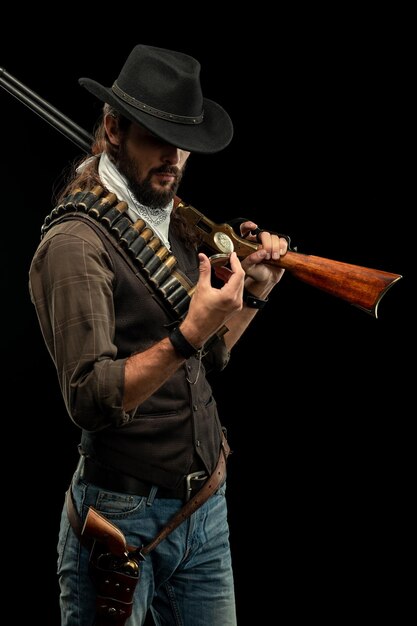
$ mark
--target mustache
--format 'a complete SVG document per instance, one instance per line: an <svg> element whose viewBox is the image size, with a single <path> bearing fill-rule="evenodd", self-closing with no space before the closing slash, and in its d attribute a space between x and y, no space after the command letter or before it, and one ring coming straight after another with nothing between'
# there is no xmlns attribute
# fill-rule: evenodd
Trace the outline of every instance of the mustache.
<svg viewBox="0 0 417 626"><path fill-rule="evenodd" d="M158 168L153 168L150 172L151 176L153 174L166 174L176 176L174 177L179 178L182 172L176 166L172 166L166 165Z"/></svg>

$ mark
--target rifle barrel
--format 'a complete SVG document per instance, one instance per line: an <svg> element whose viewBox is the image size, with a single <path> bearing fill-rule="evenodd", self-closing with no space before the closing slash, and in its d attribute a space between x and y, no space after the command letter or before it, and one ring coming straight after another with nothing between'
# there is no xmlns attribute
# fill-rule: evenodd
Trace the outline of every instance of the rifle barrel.
<svg viewBox="0 0 417 626"><path fill-rule="evenodd" d="M87 131L73 121L36 93L7 72L4 68L0 68L0 85L9 93L25 105L69 139L85 152L90 154L93 137Z"/></svg>

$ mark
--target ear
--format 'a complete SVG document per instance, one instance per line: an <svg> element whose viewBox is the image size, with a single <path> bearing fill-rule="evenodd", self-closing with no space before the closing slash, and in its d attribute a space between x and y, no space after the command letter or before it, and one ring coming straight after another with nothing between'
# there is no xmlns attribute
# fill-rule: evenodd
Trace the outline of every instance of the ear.
<svg viewBox="0 0 417 626"><path fill-rule="evenodd" d="M119 136L119 132L118 119L114 117L114 116L110 114L106 114L104 118L104 124L107 135L109 140L112 145L119 146L120 142Z"/></svg>

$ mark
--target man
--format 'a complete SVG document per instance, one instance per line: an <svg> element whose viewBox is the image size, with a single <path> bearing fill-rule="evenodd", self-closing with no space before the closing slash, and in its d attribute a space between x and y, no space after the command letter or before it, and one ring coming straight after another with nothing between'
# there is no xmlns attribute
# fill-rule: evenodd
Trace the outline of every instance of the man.
<svg viewBox="0 0 417 626"><path fill-rule="evenodd" d="M113 584L111 572L114 562L100 561L84 546L78 532L91 507L120 529L130 547L147 546L190 497L204 493L226 445L211 388L205 374L212 368L223 369L232 349L280 279L284 270L264 262L286 253L287 240L266 232L258 233L260 248L241 262L232 251L228 266L216 267L217 283L212 282L212 265L207 255L197 250L198 236L178 211L176 193L190 153L215 153L229 145L233 132L231 120L221 105L202 97L198 61L182 53L138 44L132 51L113 86L108 89L87 77L79 82L105 104L91 155L80 164L62 195L58 208L46 219L41 240L30 267L30 290L46 345L55 364L69 416L81 430L81 455L62 514L58 551L62 626L93 625L97 598L117 596L116 586L108 596L94 585L96 568L110 572L103 584ZM224 477L213 495L184 520L139 564L140 575L134 591L132 612L128 625L142 625L149 609L156 623L189 626L234 625L236 620ZM170 310L178 304L167 285L173 284L180 293L188 283L193 286L186 310L175 318ZM257 224L249 221L241 225L241 234L253 240ZM155 280L157 270L167 273L170 258L177 270L166 279ZM110 618L124 603L119 597L114 607L106 603Z"/></svg>

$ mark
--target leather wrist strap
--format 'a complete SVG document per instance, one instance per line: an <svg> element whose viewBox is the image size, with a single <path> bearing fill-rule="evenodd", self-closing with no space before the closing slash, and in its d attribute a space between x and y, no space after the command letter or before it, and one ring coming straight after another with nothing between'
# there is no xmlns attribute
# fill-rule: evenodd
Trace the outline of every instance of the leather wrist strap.
<svg viewBox="0 0 417 626"><path fill-rule="evenodd" d="M197 349L185 338L180 329L178 325L177 325L170 331L169 338L175 350L178 354L186 359L196 355L200 351Z"/></svg>
<svg viewBox="0 0 417 626"><path fill-rule="evenodd" d="M262 309L267 303L268 302L268 298L264 300L253 295L249 292L245 288L243 292L243 302L250 308L258 309Z"/></svg>

